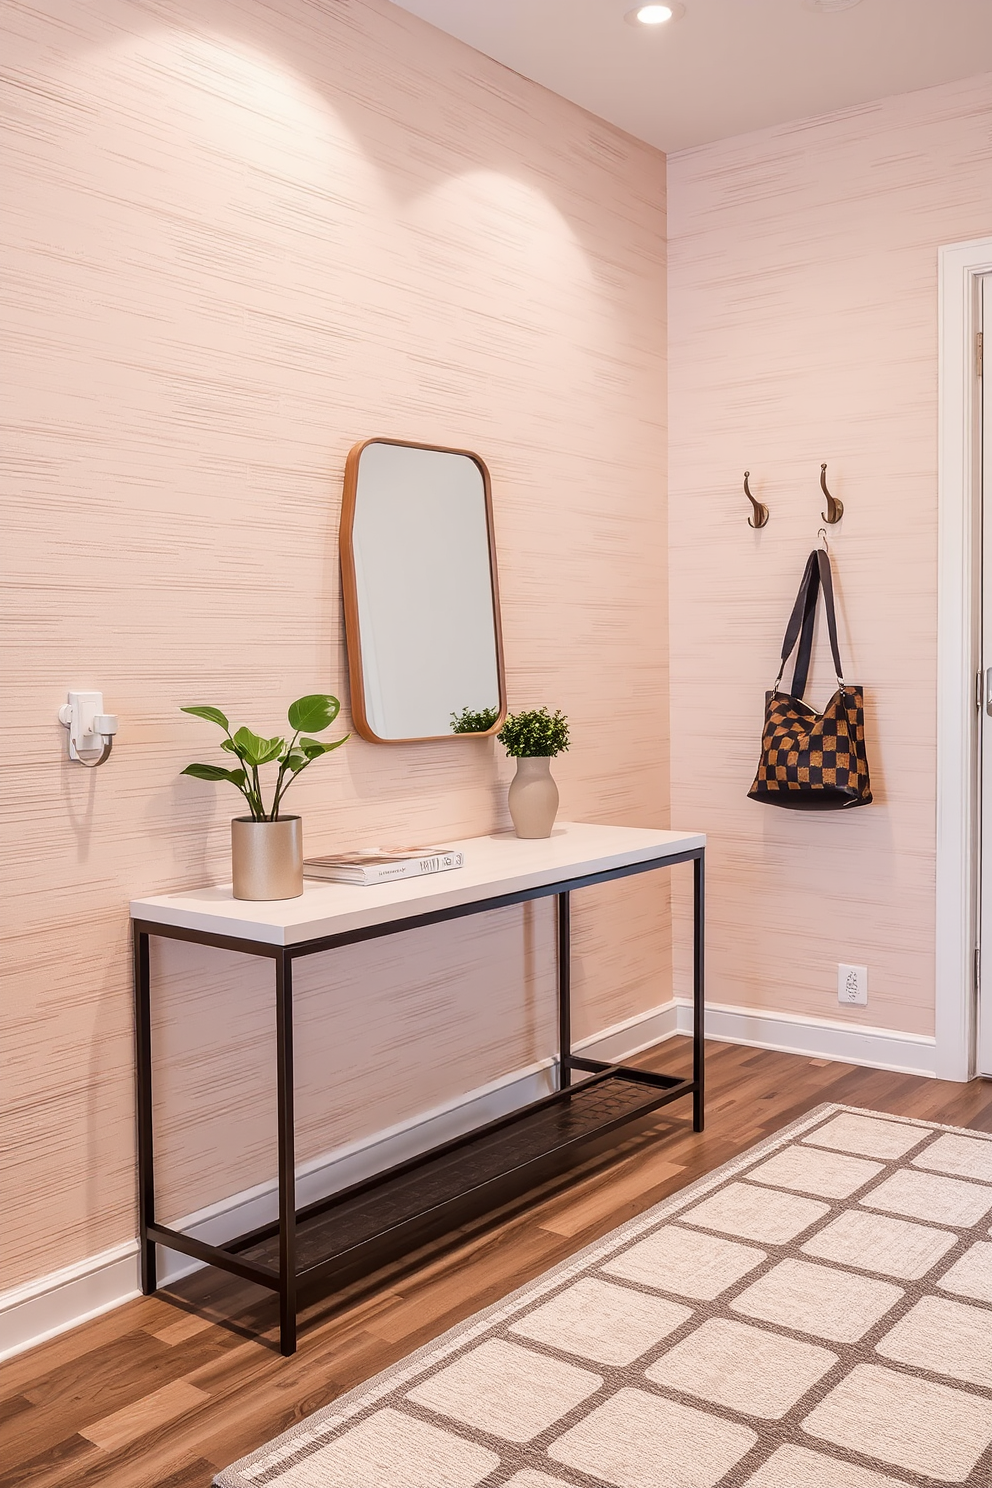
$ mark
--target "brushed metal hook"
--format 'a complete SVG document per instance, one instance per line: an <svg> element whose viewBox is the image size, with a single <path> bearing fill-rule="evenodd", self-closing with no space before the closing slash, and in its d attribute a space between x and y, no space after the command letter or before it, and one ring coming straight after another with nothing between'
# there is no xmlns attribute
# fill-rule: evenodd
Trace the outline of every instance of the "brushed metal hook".
<svg viewBox="0 0 992 1488"><path fill-rule="evenodd" d="M767 506L757 501L750 491L749 484L750 471L744 471L743 491L753 506L753 517L748 517L748 525L754 529L759 529L766 525L769 519L769 512Z"/></svg>
<svg viewBox="0 0 992 1488"><path fill-rule="evenodd" d="M822 519L829 525L836 525L844 515L844 505L842 501L832 496L826 484L826 477L827 463L821 463L820 478L821 489L827 500L827 511L821 513Z"/></svg>

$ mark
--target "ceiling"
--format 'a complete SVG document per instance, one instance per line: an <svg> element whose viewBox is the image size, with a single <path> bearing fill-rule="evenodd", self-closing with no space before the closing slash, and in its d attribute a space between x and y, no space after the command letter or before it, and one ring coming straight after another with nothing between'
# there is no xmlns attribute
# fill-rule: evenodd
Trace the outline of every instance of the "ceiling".
<svg viewBox="0 0 992 1488"><path fill-rule="evenodd" d="M685 0L683 17L653 28L624 24L624 17L637 0L396 0L406 9L509 67L668 153L757 129L992 70L992 0L855 0L848 8L819 12L804 0Z"/></svg>

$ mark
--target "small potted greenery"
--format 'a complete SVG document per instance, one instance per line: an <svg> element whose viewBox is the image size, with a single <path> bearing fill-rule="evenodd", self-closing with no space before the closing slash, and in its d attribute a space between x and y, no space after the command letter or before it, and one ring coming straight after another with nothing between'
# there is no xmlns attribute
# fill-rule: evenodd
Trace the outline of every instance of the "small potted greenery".
<svg viewBox="0 0 992 1488"><path fill-rule="evenodd" d="M497 737L510 757L516 759L516 772L508 793L508 805L517 836L528 840L550 837L559 804L558 790L550 773L550 759L569 748L568 722L560 710L551 715L545 706L538 709L508 715Z"/></svg>
<svg viewBox="0 0 992 1488"><path fill-rule="evenodd" d="M451 713L451 731L456 734L485 735L492 732L499 718L499 709L495 707L485 707L479 710L473 710L467 707L459 714Z"/></svg>
<svg viewBox="0 0 992 1488"><path fill-rule="evenodd" d="M340 747L349 736L327 743L310 736L327 729L339 714L340 702L331 695L317 694L299 698L288 708L288 721L294 732L290 740L280 736L265 739L243 726L232 733L229 720L221 710L210 705L184 707L181 711L218 725L226 735L220 746L240 762L231 768L199 763L189 764L181 773L203 780L231 782L245 799L250 815L232 819L233 896L238 899L266 901L298 897L303 893L303 852L301 817L282 815L280 807L288 788L315 759ZM265 807L259 770L270 763L278 766L270 807Z"/></svg>

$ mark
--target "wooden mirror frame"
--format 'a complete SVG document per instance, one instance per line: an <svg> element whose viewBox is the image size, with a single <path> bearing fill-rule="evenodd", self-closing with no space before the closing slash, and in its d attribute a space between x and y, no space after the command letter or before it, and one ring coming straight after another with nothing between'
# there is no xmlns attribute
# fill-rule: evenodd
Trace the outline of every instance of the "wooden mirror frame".
<svg viewBox="0 0 992 1488"><path fill-rule="evenodd" d="M497 562L490 475L485 462L473 451L376 436L356 444L349 452L346 463L339 539L346 642L350 685L352 719L358 735L370 742L385 744L405 744L443 740L478 739L493 736L501 729L507 713L503 647L501 627ZM364 450L372 444L385 444L462 456L472 460L482 474L486 516L499 702L499 715L493 726L483 733L456 733L408 738L382 738L373 731L366 711L354 545L354 528L360 459Z"/></svg>

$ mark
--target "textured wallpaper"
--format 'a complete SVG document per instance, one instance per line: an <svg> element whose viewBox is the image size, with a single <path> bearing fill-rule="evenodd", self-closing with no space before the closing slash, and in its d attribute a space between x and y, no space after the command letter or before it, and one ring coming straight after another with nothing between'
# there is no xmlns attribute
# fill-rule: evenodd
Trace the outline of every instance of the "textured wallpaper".
<svg viewBox="0 0 992 1488"><path fill-rule="evenodd" d="M574 749L556 764L564 817L662 826L668 823L664 158L381 0L38 0L2 11L4 335L5 717L5 868L0 1290L93 1254L134 1234L132 1021L126 907L129 897L224 878L234 793L178 776L188 759L210 756L215 732L177 712L182 703L213 701L263 731L277 731L292 697L320 688L347 698L336 533L346 452L375 434L475 448L492 470L510 706L560 705L572 718ZM311 961L301 976L300 1159L316 1155L422 1111L553 1051L552 909L544 904ZM163 1212L178 1216L273 1174L272 1003L264 968L238 957L175 945L156 955ZM310 852L397 838L466 836L506 825L507 764L491 741L385 748L354 739L295 788ZM598 889L576 906L577 1037L669 998L667 892L655 881ZM69 687L100 687L121 728L110 764L93 772L68 763L56 712Z"/></svg>
<svg viewBox="0 0 992 1488"><path fill-rule="evenodd" d="M937 246L992 235L992 78L985 76L708 146L669 158L670 316L670 523L673 822L710 832L709 996L713 1001L831 1018L921 1034L933 1033L934 933L937 452ZM847 511L830 535L845 676L865 687L869 757L876 805L815 818L747 801L757 761L765 690L773 684L787 618L825 506L819 486L820 462ZM869 965L869 1006L838 1008L837 962ZM772 514L767 528L751 532L741 484L744 469ZM809 697L821 707L834 688L824 633Z"/></svg>

